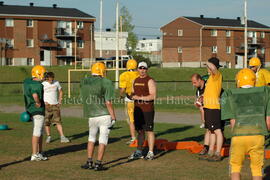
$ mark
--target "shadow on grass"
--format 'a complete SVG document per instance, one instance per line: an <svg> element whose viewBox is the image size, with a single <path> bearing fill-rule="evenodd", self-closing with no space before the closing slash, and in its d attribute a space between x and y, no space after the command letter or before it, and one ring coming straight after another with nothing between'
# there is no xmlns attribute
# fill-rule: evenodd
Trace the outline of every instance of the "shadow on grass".
<svg viewBox="0 0 270 180"><path fill-rule="evenodd" d="M178 138L178 140L174 140L174 142L183 141L195 141L200 142L204 140L204 134L200 135L191 137L187 137L179 140Z"/></svg>
<svg viewBox="0 0 270 180"><path fill-rule="evenodd" d="M193 126L183 126L185 127L174 128L168 129L162 132L156 133L156 137L164 135L169 134L180 132L185 131L189 129L193 128Z"/></svg>
<svg viewBox="0 0 270 180"><path fill-rule="evenodd" d="M30 158L32 157L29 156L21 160L16 161L3 164L0 165L0 170L3 168L8 166L17 164L22 163L26 161L30 161Z"/></svg>

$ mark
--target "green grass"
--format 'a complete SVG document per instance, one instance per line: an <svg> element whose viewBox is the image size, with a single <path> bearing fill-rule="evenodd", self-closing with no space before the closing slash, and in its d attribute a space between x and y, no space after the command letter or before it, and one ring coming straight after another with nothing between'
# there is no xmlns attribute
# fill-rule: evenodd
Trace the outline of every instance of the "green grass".
<svg viewBox="0 0 270 180"><path fill-rule="evenodd" d="M28 158L31 153L31 145L32 123L23 123L19 121L18 114L6 114L0 113L0 124L5 123L13 130L4 131L0 131L1 142L0 155L0 176L2 180L11 179L40 179L44 180L55 179L147 179L151 180L160 179L187 179L191 180L212 179L228 179L228 157L221 162L217 163L211 163L204 161L199 161L196 155L183 150L179 150L159 153L154 161L149 161L139 160L131 162L126 162L126 157L136 149L128 147L125 143L129 137L127 125L124 121L117 122L115 129L111 132L109 144L104 159L108 171L98 172L80 169L80 165L86 161L86 145L88 134L87 121L83 119L73 118L63 118L63 125L65 134L73 140L68 144L59 144L59 138L53 126L52 131L53 142L45 145L44 150L49 156L50 160L45 162L29 162ZM204 130L197 127L187 125L171 124L163 124L157 123L155 126L155 132L158 138L163 138L172 141L202 141ZM242 171L242 179L249 179L250 174L248 161L246 161ZM265 163L267 175L269 177L270 163L268 159ZM228 129L225 133L228 134Z"/></svg>
<svg viewBox="0 0 270 180"><path fill-rule="evenodd" d="M149 69L149 75L153 77L156 81L188 81L190 80L190 76L194 73L198 73L202 75L207 74L206 68L158 68L154 67ZM0 76L0 82L22 82L25 78L30 76L31 74L31 68L33 67L25 66L14 67L6 66L2 66L0 69L0 74L4 75L5 76ZM52 71L56 74L56 79L62 82L68 80L68 69L74 68L75 67L65 66L53 66L51 67L46 67L47 72L48 71ZM235 75L238 70L234 69L221 69L222 75L223 73L224 80L233 80L235 79ZM72 72L72 81L78 81L83 77L89 74L89 72ZM114 80L115 76L114 72L109 70L107 74L109 79Z"/></svg>

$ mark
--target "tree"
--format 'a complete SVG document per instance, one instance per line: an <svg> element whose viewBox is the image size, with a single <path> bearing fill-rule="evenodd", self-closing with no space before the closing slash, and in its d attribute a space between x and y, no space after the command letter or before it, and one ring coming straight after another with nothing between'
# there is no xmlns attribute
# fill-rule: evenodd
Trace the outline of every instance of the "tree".
<svg viewBox="0 0 270 180"><path fill-rule="evenodd" d="M128 32L127 46L128 52L129 54L135 50L137 43L138 39L136 35L133 31L135 27L132 23L131 25L132 19L132 17L128 10L124 5L120 10L120 15L122 18L122 28L123 32ZM114 25L114 29L116 26L117 25ZM120 24L118 25L120 26ZM118 28L120 29L120 27Z"/></svg>

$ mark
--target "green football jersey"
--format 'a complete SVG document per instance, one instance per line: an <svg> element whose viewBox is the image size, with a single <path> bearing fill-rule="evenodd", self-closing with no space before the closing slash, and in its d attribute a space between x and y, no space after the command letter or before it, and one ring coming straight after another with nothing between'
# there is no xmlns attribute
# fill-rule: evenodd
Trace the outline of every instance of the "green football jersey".
<svg viewBox="0 0 270 180"><path fill-rule="evenodd" d="M90 118L97 117L105 115L109 115L105 102L108 101L112 100L114 97L114 87L112 81L108 79L99 77L97 76L93 76L95 77L87 77L81 80L80 86L81 88L81 94L83 106L83 113L85 118Z"/></svg>
<svg viewBox="0 0 270 180"><path fill-rule="evenodd" d="M26 78L23 83L24 97L26 111L31 115L44 115L45 113L45 107L43 99L43 86L40 81L36 81L31 78ZM37 108L35 105L35 102L33 96L31 95L36 94L37 94L39 98L41 103L41 107Z"/></svg>
<svg viewBox="0 0 270 180"><path fill-rule="evenodd" d="M232 131L232 136L239 136L262 135L268 135L268 132L266 124L266 116L270 116L270 87L254 87L250 88L245 88L229 89L224 92L221 99L221 116L222 120L231 119L236 119L235 125Z"/></svg>

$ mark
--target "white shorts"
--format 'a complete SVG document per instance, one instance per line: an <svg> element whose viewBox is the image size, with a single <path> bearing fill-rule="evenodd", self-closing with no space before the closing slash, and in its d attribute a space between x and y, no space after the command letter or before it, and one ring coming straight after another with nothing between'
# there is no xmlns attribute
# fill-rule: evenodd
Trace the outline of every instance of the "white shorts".
<svg viewBox="0 0 270 180"><path fill-rule="evenodd" d="M42 135L44 126L44 121L45 117L42 115L34 115L33 118L33 124L34 122L33 126L34 124L33 131L33 136L40 137Z"/></svg>
<svg viewBox="0 0 270 180"><path fill-rule="evenodd" d="M110 131L109 127L111 126L111 116L110 115L106 115L97 117L91 118L89 118L89 136L88 141L96 143L96 137L99 130L99 144L102 144L107 145L108 141L108 138Z"/></svg>

